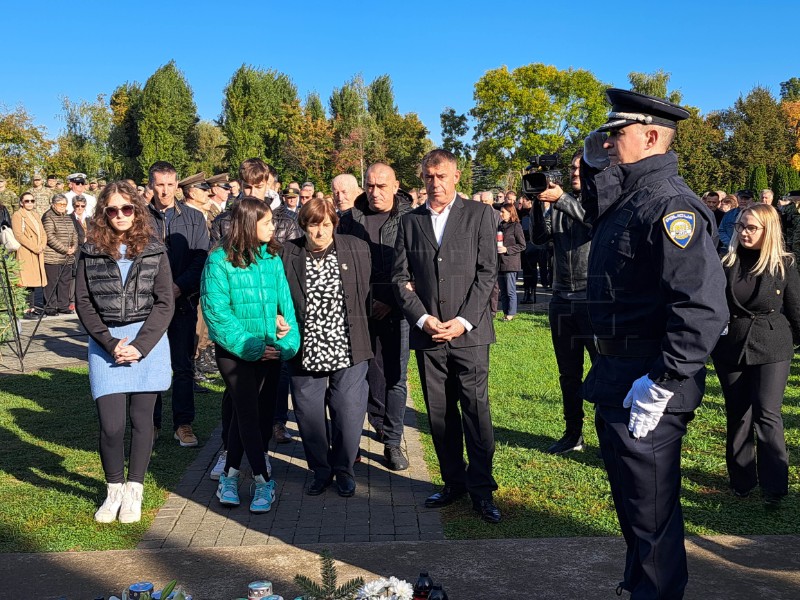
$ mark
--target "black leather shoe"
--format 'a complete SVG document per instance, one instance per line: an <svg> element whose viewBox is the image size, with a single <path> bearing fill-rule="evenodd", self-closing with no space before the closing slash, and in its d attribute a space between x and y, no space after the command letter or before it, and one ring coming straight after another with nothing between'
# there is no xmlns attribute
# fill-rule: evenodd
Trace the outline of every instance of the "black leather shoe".
<svg viewBox="0 0 800 600"><path fill-rule="evenodd" d="M566 432L561 438L550 446L546 451L547 454L559 455L574 451L581 451L584 447L584 439L581 433L576 433Z"/></svg>
<svg viewBox="0 0 800 600"><path fill-rule="evenodd" d="M387 462L388 468L394 471L400 471L408 469L410 463L399 446L386 446L384 450L384 456Z"/></svg>
<svg viewBox="0 0 800 600"><path fill-rule="evenodd" d="M482 520L492 524L496 524L500 522L502 517L500 511L491 498L487 499L473 500L473 507L475 511L479 513Z"/></svg>
<svg viewBox="0 0 800 600"><path fill-rule="evenodd" d="M351 497L355 494L356 484L353 478L346 474L342 473L338 473L336 476L337 493L342 497Z"/></svg>
<svg viewBox="0 0 800 600"><path fill-rule="evenodd" d="M464 487L450 486L445 485L442 490L428 497L425 501L425 507L430 508L436 508L448 506L466 494L466 490Z"/></svg>
<svg viewBox="0 0 800 600"><path fill-rule="evenodd" d="M306 491L307 495L312 496L317 496L322 494L332 484L333 478L331 477L325 480L316 479L310 484Z"/></svg>

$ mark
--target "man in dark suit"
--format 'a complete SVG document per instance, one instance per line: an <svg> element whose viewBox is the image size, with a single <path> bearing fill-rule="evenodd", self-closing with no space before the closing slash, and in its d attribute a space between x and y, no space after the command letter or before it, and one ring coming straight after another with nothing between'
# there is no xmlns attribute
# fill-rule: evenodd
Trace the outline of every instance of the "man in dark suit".
<svg viewBox="0 0 800 600"><path fill-rule="evenodd" d="M465 202L456 195L456 185L460 177L455 156L445 150L433 150L422 159L422 174L428 197L425 203L402 217L395 244L395 260L392 279L399 304L411 327L409 345L415 351L435 449L445 487L425 501L427 507L447 506L469 491L475 509L486 522L497 523L502 517L491 497L497 486L492 474L494 440L488 400L489 345L495 341L489 306L489 298L497 276L496 233L493 207L478 203ZM462 458L465 442L469 465Z"/></svg>

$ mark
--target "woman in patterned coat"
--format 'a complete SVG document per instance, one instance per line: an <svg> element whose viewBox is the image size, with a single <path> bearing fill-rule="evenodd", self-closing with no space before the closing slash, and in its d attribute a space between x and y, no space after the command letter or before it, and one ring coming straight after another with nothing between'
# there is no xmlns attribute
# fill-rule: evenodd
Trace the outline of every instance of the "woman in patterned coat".
<svg viewBox="0 0 800 600"><path fill-rule="evenodd" d="M309 467L315 476L307 491L309 495L321 495L335 478L339 496L350 497L355 493L354 465L359 447L361 433L367 407L368 389L366 378L369 359L373 357L367 323L369 288L371 269L370 249L367 243L353 236L333 234L339 221L333 205L323 199L312 199L301 208L297 220L305 236L285 243L282 251L283 263L291 292L302 340L301 349L289 364L294 410ZM326 407L330 413L331 423L327 428Z"/></svg>

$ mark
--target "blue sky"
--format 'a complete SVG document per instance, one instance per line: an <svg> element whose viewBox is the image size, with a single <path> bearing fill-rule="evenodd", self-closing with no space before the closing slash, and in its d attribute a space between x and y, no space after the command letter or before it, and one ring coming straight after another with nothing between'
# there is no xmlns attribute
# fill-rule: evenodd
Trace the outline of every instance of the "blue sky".
<svg viewBox="0 0 800 600"><path fill-rule="evenodd" d="M42 2L33 5L13 0L2 8L6 39L0 57L0 104L7 108L23 104L52 137L61 129L59 97L90 100L126 81L144 82L161 65L174 58L193 88L200 117L213 120L220 115L222 91L234 71L243 63L285 72L293 79L302 98L310 91L318 92L326 104L330 91L360 72L367 82L386 72L392 77L398 110L418 113L436 142L440 139L439 114L448 105L463 113L472 107L473 84L488 70L505 65L511 68L534 62L591 70L601 81L625 88L629 71L651 72L661 68L672 74L671 87L681 89L685 102L706 112L727 107L757 84L766 86L777 96L781 82L800 74L796 42L799 1L748 3L739 0L681 2L476 2L364 1L316 2L150 2Z"/></svg>

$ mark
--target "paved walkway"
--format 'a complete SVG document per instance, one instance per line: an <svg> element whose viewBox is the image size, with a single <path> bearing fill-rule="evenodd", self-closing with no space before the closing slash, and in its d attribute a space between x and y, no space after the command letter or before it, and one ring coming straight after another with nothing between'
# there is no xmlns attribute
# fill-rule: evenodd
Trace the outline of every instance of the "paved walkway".
<svg viewBox="0 0 800 600"><path fill-rule="evenodd" d="M61 315L53 317L45 317L39 322L32 320L21 320L23 350L27 349L24 360L24 372L30 372L44 368L56 368L78 364L86 364L87 356L88 335L83 329L76 315ZM1 343L0 348L0 375L8 375L19 374L23 372L15 347L12 343Z"/></svg>

